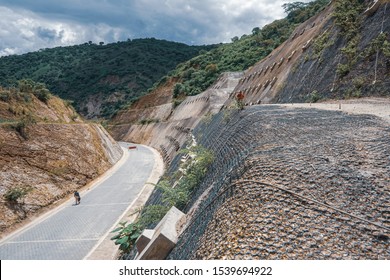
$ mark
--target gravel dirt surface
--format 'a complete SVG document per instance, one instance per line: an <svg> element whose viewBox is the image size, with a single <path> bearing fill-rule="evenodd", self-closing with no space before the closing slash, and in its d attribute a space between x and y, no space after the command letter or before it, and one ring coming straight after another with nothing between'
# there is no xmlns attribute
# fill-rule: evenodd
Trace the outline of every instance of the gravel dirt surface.
<svg viewBox="0 0 390 280"><path fill-rule="evenodd" d="M316 108L326 110L332 110L336 111L338 110L352 114L369 114L377 116L389 122L390 122L390 98L360 98L362 99L336 100L327 101L316 103L305 103L285 104L281 106L288 108Z"/></svg>

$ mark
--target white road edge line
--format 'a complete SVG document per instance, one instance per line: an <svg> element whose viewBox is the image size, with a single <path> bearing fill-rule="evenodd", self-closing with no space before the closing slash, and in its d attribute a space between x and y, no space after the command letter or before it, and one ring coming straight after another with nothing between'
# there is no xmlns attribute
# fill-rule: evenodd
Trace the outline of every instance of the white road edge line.
<svg viewBox="0 0 390 280"><path fill-rule="evenodd" d="M50 240L40 240L22 241L14 241L6 243L9 244L14 244L31 243L45 243L62 242L66 242L83 241L95 241L99 239L94 238L96 239L68 239Z"/></svg>

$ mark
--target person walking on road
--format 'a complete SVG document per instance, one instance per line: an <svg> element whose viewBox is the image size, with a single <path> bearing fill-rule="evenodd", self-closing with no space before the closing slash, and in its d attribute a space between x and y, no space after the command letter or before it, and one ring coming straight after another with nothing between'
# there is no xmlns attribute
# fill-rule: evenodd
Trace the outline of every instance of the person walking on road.
<svg viewBox="0 0 390 280"><path fill-rule="evenodd" d="M76 191L74 193L75 201L75 205L76 205L80 204L80 200L81 200L80 194Z"/></svg>

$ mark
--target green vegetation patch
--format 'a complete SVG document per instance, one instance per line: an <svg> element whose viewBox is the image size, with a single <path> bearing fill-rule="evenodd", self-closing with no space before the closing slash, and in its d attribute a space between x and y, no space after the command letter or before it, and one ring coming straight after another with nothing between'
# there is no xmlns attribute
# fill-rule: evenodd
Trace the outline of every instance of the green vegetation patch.
<svg viewBox="0 0 390 280"><path fill-rule="evenodd" d="M11 124L11 126L23 139L27 140L29 137L28 128L33 125L37 123L36 119L30 114L29 114L25 116L19 121L14 124Z"/></svg>
<svg viewBox="0 0 390 280"><path fill-rule="evenodd" d="M138 122L138 123L142 125L145 125L153 123L158 123L161 121L158 119L143 119Z"/></svg>
<svg viewBox="0 0 390 280"><path fill-rule="evenodd" d="M5 200L11 203L19 203L32 189L32 187L28 186L17 186L19 187L15 187L8 189L4 195Z"/></svg>
<svg viewBox="0 0 390 280"><path fill-rule="evenodd" d="M382 32L373 40L371 42L369 46L364 52L364 57L368 57L378 52L378 51L383 53L387 58L390 58L390 39L389 41L390 35L386 32Z"/></svg>
<svg viewBox="0 0 390 280"><path fill-rule="evenodd" d="M340 78L342 78L348 74L357 61L359 56L358 50L358 46L360 42L361 38L360 34L362 26L362 19L361 14L364 10L365 4L363 0L340 0L335 3L335 9L333 15L335 21L335 25L339 28L343 37L347 42L345 47L340 50L344 55L344 62L340 63L337 67L337 73Z"/></svg>

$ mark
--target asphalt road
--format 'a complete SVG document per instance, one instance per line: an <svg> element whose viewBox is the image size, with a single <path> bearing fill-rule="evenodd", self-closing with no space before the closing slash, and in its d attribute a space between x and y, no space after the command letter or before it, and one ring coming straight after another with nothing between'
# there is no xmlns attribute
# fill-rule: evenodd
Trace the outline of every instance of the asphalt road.
<svg viewBox="0 0 390 280"><path fill-rule="evenodd" d="M4 239L0 244L0 260L82 260L99 241L112 227L123 214L142 189L152 171L155 159L152 151L140 145L137 150L128 150L129 143L120 143L125 149L125 153L129 153L127 160L108 177L85 192L81 192L81 204L75 207L73 198L46 217L33 222L18 233Z"/></svg>

